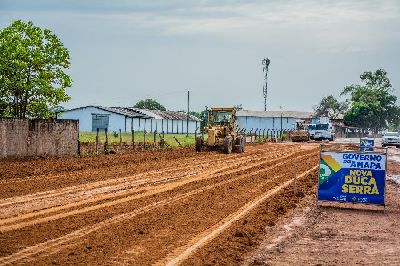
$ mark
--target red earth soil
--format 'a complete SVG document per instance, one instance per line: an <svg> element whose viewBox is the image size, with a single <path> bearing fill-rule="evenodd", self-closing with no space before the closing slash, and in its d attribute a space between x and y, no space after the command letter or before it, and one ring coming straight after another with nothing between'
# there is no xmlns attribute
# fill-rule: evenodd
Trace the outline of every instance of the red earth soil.
<svg viewBox="0 0 400 266"><path fill-rule="evenodd" d="M189 149L166 151L140 152L128 154L80 158L1 161L0 188L0 265L13 264L130 264L136 265L165 264L229 264L243 261L247 252L254 250L261 241L266 228L273 226L279 219L296 206L312 191L316 184L319 146L315 144L270 143L248 147L245 153L228 155L217 152L196 153Z"/></svg>

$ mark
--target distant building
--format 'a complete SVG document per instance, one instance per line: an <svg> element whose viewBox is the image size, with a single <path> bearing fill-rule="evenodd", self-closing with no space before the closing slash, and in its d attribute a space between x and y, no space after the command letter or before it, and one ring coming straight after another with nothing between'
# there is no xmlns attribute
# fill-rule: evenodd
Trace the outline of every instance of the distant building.
<svg viewBox="0 0 400 266"><path fill-rule="evenodd" d="M200 125L200 120L193 116L189 115L189 118L185 112L165 111L152 110L124 107L85 106L63 111L59 118L60 119L74 119L79 120L79 132L88 132L95 131L98 129L103 130L106 128L110 131L114 131L131 132L131 130L138 131L155 132L176 133L187 133L187 119L189 123L188 132L193 134Z"/></svg>
<svg viewBox="0 0 400 266"><path fill-rule="evenodd" d="M283 111L259 111L239 110L236 115L237 119L238 127L243 128L247 131L259 129L260 130L288 130L296 128L296 121L301 120L307 120L314 116L312 112Z"/></svg>

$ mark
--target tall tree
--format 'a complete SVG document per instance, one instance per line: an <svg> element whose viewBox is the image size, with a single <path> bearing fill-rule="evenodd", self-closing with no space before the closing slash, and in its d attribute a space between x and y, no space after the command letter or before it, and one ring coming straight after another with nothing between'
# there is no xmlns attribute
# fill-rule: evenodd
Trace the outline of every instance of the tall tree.
<svg viewBox="0 0 400 266"><path fill-rule="evenodd" d="M316 115L320 117L324 116L332 118L337 118L347 110L348 104L347 102L341 102L336 98L332 95L327 96L323 97L318 105L314 107L314 111Z"/></svg>
<svg viewBox="0 0 400 266"><path fill-rule="evenodd" d="M36 26L30 21L26 23L20 20L17 20L7 27L0 30L0 102L3 107L3 115L18 118L48 118L54 115L51 109L63 102L67 102L70 98L64 90L72 85L72 79L64 72L70 67L70 58L69 53L57 36L47 29L42 29Z"/></svg>
<svg viewBox="0 0 400 266"><path fill-rule="evenodd" d="M346 86L342 92L342 95L350 95L351 106L350 109L346 112L344 117L346 122L351 125L376 132L383 129L388 128L389 125L399 125L400 121L400 108L396 105L397 97L392 94L393 88L388 77L386 71L382 69L379 69L373 72L369 71L363 73L360 77L362 84Z"/></svg>
<svg viewBox="0 0 400 266"><path fill-rule="evenodd" d="M141 100L136 103L133 107L136 108L145 109L154 110L158 110L165 111L166 109L165 107L155 100L153 99L144 99L146 100Z"/></svg>

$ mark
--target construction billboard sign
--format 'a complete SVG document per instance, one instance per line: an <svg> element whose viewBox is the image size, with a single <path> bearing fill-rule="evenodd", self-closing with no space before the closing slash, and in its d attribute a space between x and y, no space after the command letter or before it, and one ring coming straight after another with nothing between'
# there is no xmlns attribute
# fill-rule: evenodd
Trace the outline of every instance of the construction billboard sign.
<svg viewBox="0 0 400 266"><path fill-rule="evenodd" d="M386 165L387 153L350 151L321 151L320 158L320 170L318 186L318 201L325 201L346 202L381 205L385 205L385 191Z"/></svg>

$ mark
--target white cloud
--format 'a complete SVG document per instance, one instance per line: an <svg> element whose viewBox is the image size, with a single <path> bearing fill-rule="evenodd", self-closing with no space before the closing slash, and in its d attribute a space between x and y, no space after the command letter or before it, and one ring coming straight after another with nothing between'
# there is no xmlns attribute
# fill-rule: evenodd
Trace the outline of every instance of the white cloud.
<svg viewBox="0 0 400 266"><path fill-rule="evenodd" d="M56 1L52 0L20 1L8 0L8 10L0 11L0 26L8 25L12 20L18 18L32 20L40 26L52 29L71 50L74 85L72 105L84 105L89 99L105 105L121 104L117 101L131 102L135 99L146 97L157 97L173 110L178 105L176 97L166 97L160 90L167 92L189 88L197 89L202 92L194 96L197 109L211 104L222 105L242 103L249 109L262 108L262 87L263 77L260 62L264 55L272 58L270 77L270 103L273 109L283 105L285 109L309 110L324 95L330 94L348 84L356 82L362 71L383 67L390 73L394 86L400 82L395 74L400 71L398 62L400 39L400 4L399 0L297 1L218 1L166 0L138 1L124 0L116 1L82 0Z"/></svg>
<svg viewBox="0 0 400 266"><path fill-rule="evenodd" d="M135 23L135 25L140 26L161 28L165 33L176 34L221 33L235 33L239 29L252 32L264 27L298 27L305 26L313 28L320 28L329 27L336 24L339 26L345 23L364 23L368 24L391 20L400 18L400 4L396 1L388 1L377 3L377 1L337 1L333 2L319 1L289 1L285 3L278 2L250 1L252 2L227 4L208 4L179 7L178 3L175 7L170 7L166 12L161 12L157 9L145 9L138 12L134 11L116 14L110 12L110 16Z"/></svg>

